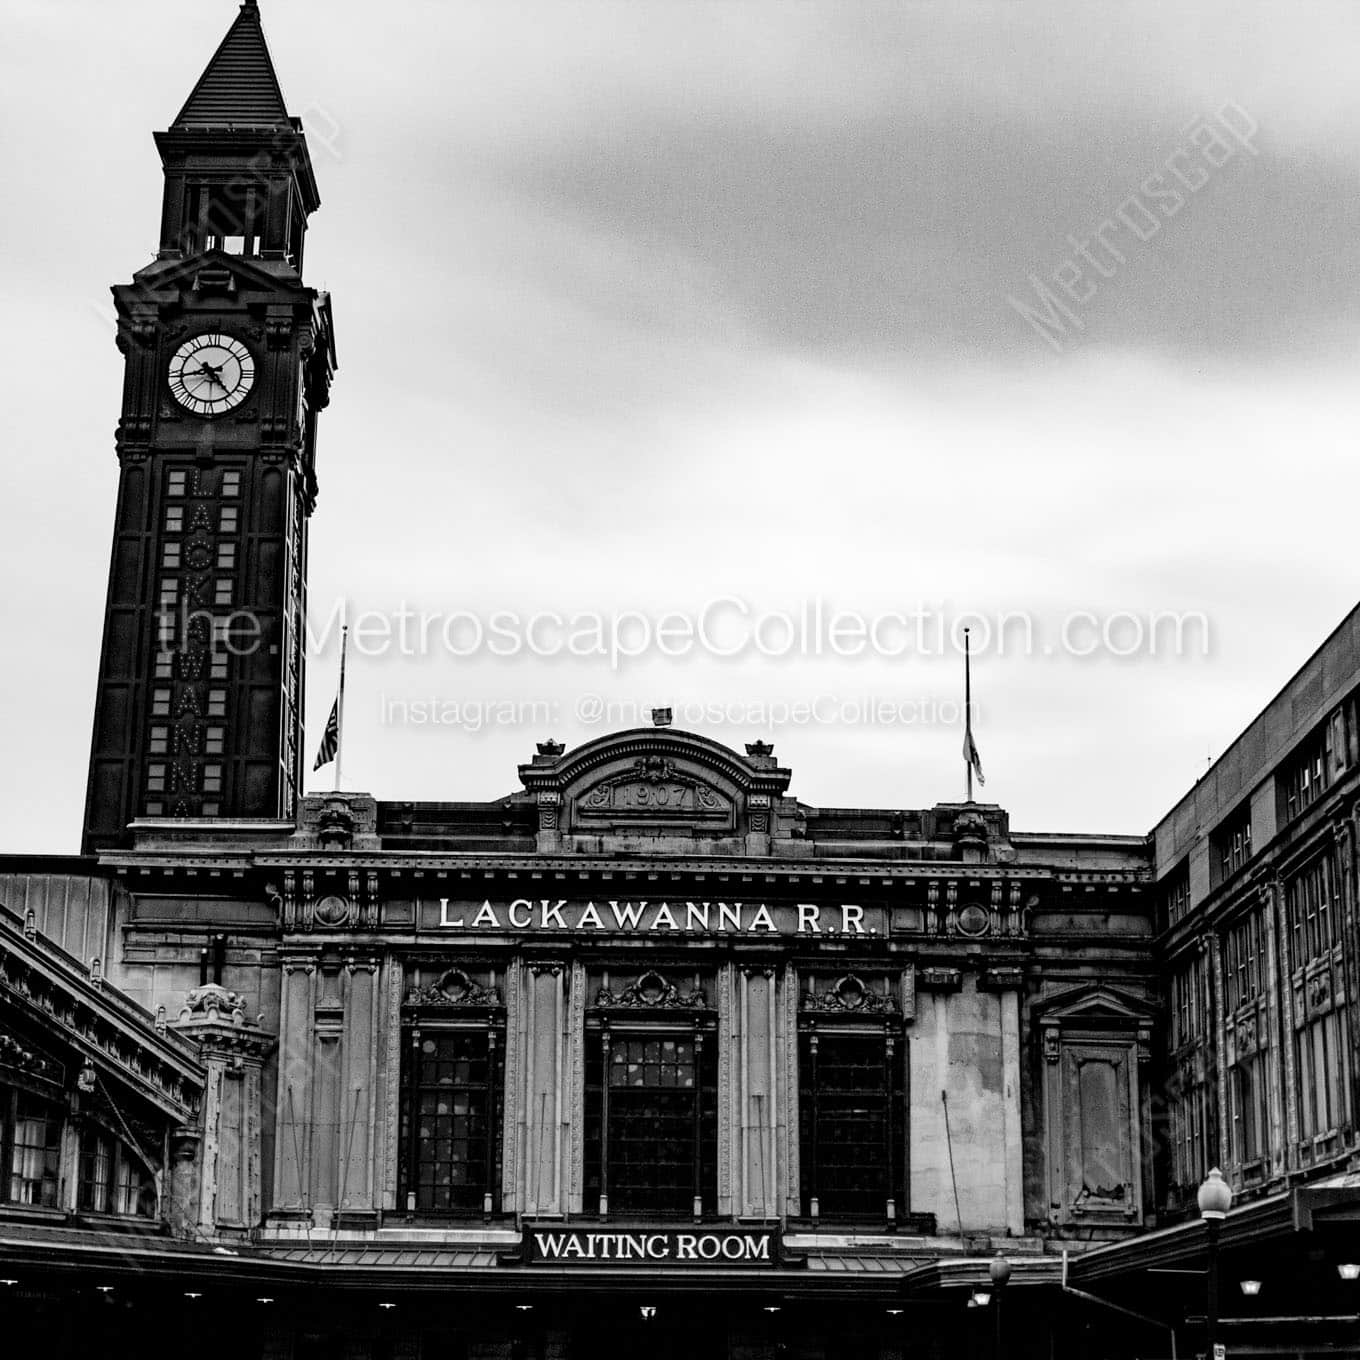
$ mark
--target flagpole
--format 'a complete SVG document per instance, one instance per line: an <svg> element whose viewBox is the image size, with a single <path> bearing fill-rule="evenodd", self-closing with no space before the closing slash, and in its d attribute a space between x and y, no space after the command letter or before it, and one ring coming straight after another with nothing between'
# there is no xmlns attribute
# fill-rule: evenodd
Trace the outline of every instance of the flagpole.
<svg viewBox="0 0 1360 1360"><path fill-rule="evenodd" d="M337 729L334 788L337 793L341 791L341 780L343 740L345 681L348 627L346 623L342 628L340 670L338 692L336 704Z"/></svg>
<svg viewBox="0 0 1360 1360"><path fill-rule="evenodd" d="M964 749L966 773L966 801L970 804L973 800L973 771L971 725L971 674L970 651L970 629L964 628L965 650L965 738Z"/></svg>

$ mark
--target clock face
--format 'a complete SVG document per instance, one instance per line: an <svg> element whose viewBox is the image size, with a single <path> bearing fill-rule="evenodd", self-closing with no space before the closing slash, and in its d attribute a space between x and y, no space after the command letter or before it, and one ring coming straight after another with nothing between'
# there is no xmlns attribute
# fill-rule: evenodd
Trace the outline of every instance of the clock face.
<svg viewBox="0 0 1360 1360"><path fill-rule="evenodd" d="M236 338L219 333L203 333L187 341L176 350L170 362L168 376L171 393L183 408L197 415L207 417L219 415L239 405L251 390L254 377L254 361L249 349Z"/></svg>

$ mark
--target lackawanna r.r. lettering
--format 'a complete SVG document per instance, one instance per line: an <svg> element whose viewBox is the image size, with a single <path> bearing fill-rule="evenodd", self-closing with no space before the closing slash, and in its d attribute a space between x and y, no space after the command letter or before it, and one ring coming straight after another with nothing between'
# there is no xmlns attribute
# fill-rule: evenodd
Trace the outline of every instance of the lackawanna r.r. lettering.
<svg viewBox="0 0 1360 1360"><path fill-rule="evenodd" d="M449 898L439 898L438 926L456 929L497 930L555 929L563 931L805 934L882 935L882 925L866 917L870 909L854 904L755 904L701 901L677 903L640 901L573 902L567 899L517 899L507 903L459 903Z"/></svg>

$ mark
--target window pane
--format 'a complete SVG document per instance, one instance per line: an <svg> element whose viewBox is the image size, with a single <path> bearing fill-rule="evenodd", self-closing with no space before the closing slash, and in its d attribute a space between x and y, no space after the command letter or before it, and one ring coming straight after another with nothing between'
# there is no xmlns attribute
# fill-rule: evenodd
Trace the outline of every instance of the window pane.
<svg viewBox="0 0 1360 1360"><path fill-rule="evenodd" d="M403 1110L403 1193L414 1192L416 1208L427 1211L481 1212L488 1191L498 1203L501 1158L498 1135L502 1109L501 1046L490 1047L488 1030L428 1032L407 1053Z"/></svg>
<svg viewBox="0 0 1360 1360"><path fill-rule="evenodd" d="M606 1178L610 1214L691 1215L697 1194L705 1213L716 1207L717 1073L710 1040L703 1044L691 1033L612 1036L607 1073L603 1059L603 1036L593 1036L587 1070L586 1111L586 1159L587 1203L596 1206ZM602 1088L608 1082L607 1108Z"/></svg>
<svg viewBox="0 0 1360 1360"><path fill-rule="evenodd" d="M800 1109L803 1213L811 1215L815 1198L819 1215L877 1221L885 1219L889 1198L902 1205L903 1066L895 1051L890 1058L886 1035L839 1035L823 1032L815 1038L804 1034L800 1048Z"/></svg>
<svg viewBox="0 0 1360 1360"><path fill-rule="evenodd" d="M0 1089L0 1096L6 1116L13 1110L12 1149L6 1197L10 1203L56 1207L60 1122L54 1109L41 1100L22 1092L16 1093Z"/></svg>

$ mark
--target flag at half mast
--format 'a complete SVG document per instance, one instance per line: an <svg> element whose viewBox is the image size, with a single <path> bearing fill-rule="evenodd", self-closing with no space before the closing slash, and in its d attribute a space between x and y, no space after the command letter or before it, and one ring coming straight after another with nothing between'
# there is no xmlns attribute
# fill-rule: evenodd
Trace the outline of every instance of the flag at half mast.
<svg viewBox="0 0 1360 1360"><path fill-rule="evenodd" d="M341 635L341 651L338 690L318 750L313 770L315 772L331 762L335 762L335 789L339 792L341 775L341 752L343 733L345 681L348 625L343 625Z"/></svg>
<svg viewBox="0 0 1360 1360"><path fill-rule="evenodd" d="M986 785L979 752L973 736L971 721L972 717L971 696L971 658L969 629L964 629L965 647L965 728L962 751L966 769L966 797L968 802L973 802L973 782L975 775L979 785Z"/></svg>
<svg viewBox="0 0 1360 1360"><path fill-rule="evenodd" d="M318 750L313 769L315 771L332 762L337 756L339 732L339 702L338 697L333 704Z"/></svg>

